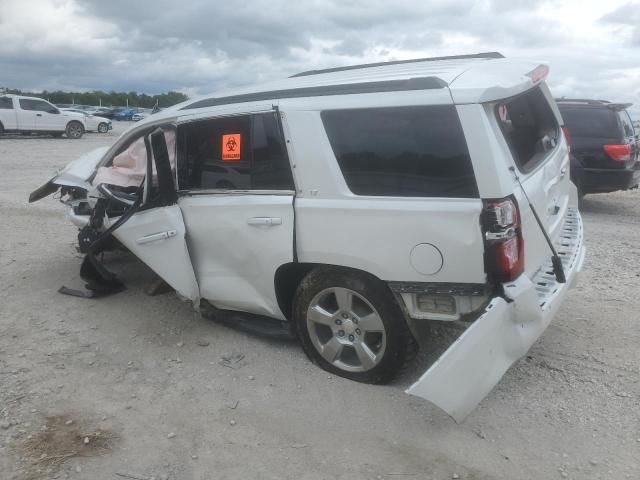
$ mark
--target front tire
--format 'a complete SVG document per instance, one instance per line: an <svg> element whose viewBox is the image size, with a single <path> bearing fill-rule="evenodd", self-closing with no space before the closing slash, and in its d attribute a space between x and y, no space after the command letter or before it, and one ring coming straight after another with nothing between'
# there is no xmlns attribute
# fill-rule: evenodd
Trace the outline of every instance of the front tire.
<svg viewBox="0 0 640 480"><path fill-rule="evenodd" d="M98 125L98 129L97 129L99 133L103 133L103 134L108 132L108 124L103 122Z"/></svg>
<svg viewBox="0 0 640 480"><path fill-rule="evenodd" d="M293 318L296 330L305 352L311 360L325 370L337 375L365 383L386 383L394 378L415 350L415 342L410 333L403 314L394 296L385 284L369 274L335 267L319 267L308 274L297 289L294 299Z"/></svg>
<svg viewBox="0 0 640 480"><path fill-rule="evenodd" d="M81 123L73 121L67 125L65 133L68 138L74 139L78 139L82 137L84 133L84 129Z"/></svg>

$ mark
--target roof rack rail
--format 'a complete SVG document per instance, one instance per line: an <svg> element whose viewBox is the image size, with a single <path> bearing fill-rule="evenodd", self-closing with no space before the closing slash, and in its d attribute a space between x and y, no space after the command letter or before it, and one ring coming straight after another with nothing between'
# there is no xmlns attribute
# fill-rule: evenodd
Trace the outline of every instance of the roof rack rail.
<svg viewBox="0 0 640 480"><path fill-rule="evenodd" d="M181 108L180 110L185 110L223 105L281 99L326 96L372 93L394 92L414 90L439 89L447 86L446 82L436 77L420 77L403 80L393 80L318 86L266 91L220 97L203 98Z"/></svg>
<svg viewBox="0 0 640 480"><path fill-rule="evenodd" d="M355 65L316 70L311 70L298 73L288 78L292 78L329 73L352 70L376 67L381 66L423 62L448 60L469 59L493 59L506 58L501 53L493 51L495 52L485 52L473 54L424 58L383 62Z"/></svg>

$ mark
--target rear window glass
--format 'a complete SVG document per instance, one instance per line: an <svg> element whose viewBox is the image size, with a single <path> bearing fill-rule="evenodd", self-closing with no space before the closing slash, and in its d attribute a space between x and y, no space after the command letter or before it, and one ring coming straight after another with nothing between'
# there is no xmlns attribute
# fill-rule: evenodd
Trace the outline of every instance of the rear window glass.
<svg viewBox="0 0 640 480"><path fill-rule="evenodd" d="M10 97L0 97L0 109L13 109L13 105L12 100Z"/></svg>
<svg viewBox="0 0 640 480"><path fill-rule="evenodd" d="M557 144L559 133L559 126L552 110L542 91L537 87L525 93L500 104L496 107L496 112L504 137L508 144L515 162L521 171L528 172L544 161L548 154Z"/></svg>
<svg viewBox="0 0 640 480"><path fill-rule="evenodd" d="M621 133L619 127L616 114L612 109L604 107L586 107L559 105L563 120L572 137L577 137L581 136L588 137L619 137Z"/></svg>
<svg viewBox="0 0 640 480"><path fill-rule="evenodd" d="M321 115L330 143L348 186L353 193L359 195L414 197L450 197L473 198L479 196L472 165L460 121L453 106L418 106L403 107L323 111Z"/></svg>

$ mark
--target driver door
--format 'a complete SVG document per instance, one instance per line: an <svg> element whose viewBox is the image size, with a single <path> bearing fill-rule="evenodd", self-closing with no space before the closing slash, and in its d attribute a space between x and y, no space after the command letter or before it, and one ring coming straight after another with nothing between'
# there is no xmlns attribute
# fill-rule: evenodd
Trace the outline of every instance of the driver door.
<svg viewBox="0 0 640 480"><path fill-rule="evenodd" d="M187 247L185 226L181 211L177 204L177 198L174 179L175 165L175 130L171 128L163 131L159 129L144 139L147 150L147 164L144 194L144 198L140 200L140 210L114 231L113 235L133 253L182 296L197 304L199 297L199 290ZM171 155L166 147L170 144Z"/></svg>

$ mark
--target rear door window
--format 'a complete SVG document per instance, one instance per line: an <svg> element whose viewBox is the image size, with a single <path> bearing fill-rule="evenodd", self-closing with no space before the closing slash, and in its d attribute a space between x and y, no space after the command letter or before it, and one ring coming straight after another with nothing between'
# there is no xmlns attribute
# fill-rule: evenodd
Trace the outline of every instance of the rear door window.
<svg viewBox="0 0 640 480"><path fill-rule="evenodd" d="M546 159L549 152L555 148L559 137L559 126L552 109L542 91L537 87L528 92L501 103L496 108L496 114L504 137L511 151L514 160L519 169L524 172L528 172L532 170Z"/></svg>
<svg viewBox="0 0 640 480"><path fill-rule="evenodd" d="M612 138L620 137L620 129L615 111L609 108L600 106L580 106L564 105L560 104L559 106L565 125L568 129L572 137L589 137Z"/></svg>
<svg viewBox="0 0 640 480"><path fill-rule="evenodd" d="M355 195L414 197L446 197L477 198L479 194L464 134L455 107L449 105L335 110L321 112L321 117L332 148L348 187Z"/></svg>
<svg viewBox="0 0 640 480"><path fill-rule="evenodd" d="M0 109L13 109L13 103L11 98L9 97L0 97Z"/></svg>

